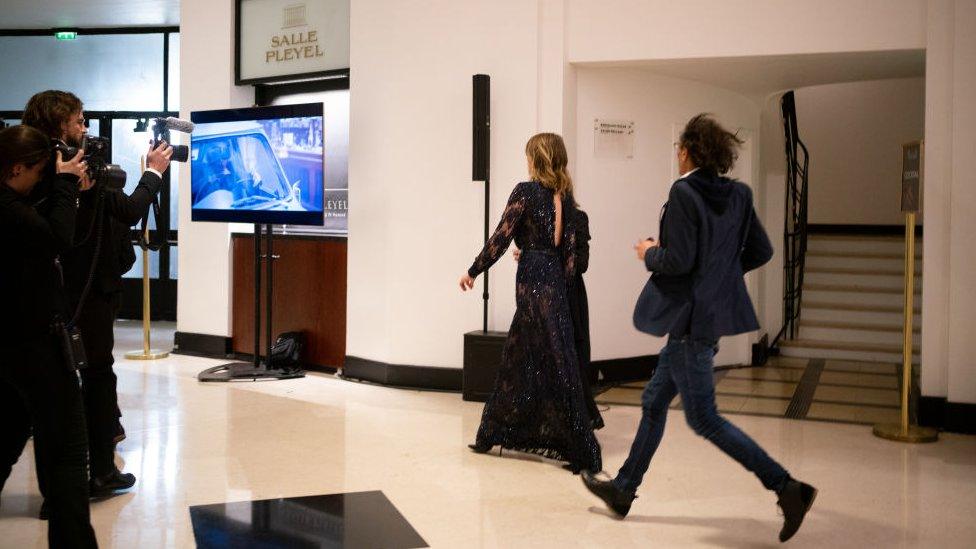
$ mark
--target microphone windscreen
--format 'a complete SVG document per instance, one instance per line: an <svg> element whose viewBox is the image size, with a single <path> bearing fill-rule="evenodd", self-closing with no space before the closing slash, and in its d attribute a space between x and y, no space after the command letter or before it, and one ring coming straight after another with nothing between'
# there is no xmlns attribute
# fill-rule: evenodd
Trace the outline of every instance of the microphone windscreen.
<svg viewBox="0 0 976 549"><path fill-rule="evenodd" d="M169 117L163 120L167 128L184 133L190 133L194 130L195 124L189 121L173 117Z"/></svg>

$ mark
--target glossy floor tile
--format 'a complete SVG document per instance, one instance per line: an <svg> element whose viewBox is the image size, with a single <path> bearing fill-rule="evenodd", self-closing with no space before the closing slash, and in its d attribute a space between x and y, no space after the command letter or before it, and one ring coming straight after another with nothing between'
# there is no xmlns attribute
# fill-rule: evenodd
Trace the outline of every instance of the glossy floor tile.
<svg viewBox="0 0 976 549"><path fill-rule="evenodd" d="M274 547L305 548L309 549L322 547L410 549L428 546L381 491L364 492L191 506L190 513L197 547L201 549L215 549L229 547L244 549Z"/></svg>
<svg viewBox="0 0 976 549"><path fill-rule="evenodd" d="M626 521L615 520L575 477L553 462L507 452L503 456L474 454L464 445L473 441L482 410L481 404L461 401L460 394L403 390L350 382L319 374L288 381L200 384L195 374L221 362L179 355L157 362L118 361L119 391L128 438L119 445L120 464L139 478L132 492L92 504L93 521L101 547L147 549L195 546L190 507L379 491L428 546L439 548L518 548L775 547L781 522L773 494L765 491L755 477L690 430L680 413L672 413L662 442ZM976 437L944 434L936 444L910 446L875 438L869 425L788 419L729 413L727 418L754 439L796 477L816 485L821 492L801 531L788 545L803 548L973 547L976 527ZM0 500L0 548L44 548L46 524L35 518L40 504L32 456L27 452L16 466ZM603 414L607 426L598 433L606 470L615 474L625 459L642 412L639 407L610 405ZM139 346L138 331L126 326L119 330L119 353Z"/></svg>

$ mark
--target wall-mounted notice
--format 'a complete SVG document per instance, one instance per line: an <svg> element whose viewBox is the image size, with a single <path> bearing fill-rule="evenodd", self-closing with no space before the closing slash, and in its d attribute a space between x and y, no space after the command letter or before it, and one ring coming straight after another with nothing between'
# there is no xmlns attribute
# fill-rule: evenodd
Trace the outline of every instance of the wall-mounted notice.
<svg viewBox="0 0 976 549"><path fill-rule="evenodd" d="M633 159L634 154L634 137L635 125L634 121L599 119L594 119L594 155L598 158L625 160Z"/></svg>
<svg viewBox="0 0 976 549"><path fill-rule="evenodd" d="M920 209L920 200L922 173L923 143L918 141L903 145L902 174L902 193L901 208L902 212L911 212L918 213Z"/></svg>

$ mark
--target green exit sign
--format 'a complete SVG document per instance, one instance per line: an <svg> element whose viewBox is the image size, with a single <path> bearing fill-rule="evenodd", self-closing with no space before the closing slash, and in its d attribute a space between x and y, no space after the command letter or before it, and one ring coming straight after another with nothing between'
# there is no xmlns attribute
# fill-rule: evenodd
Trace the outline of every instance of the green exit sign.
<svg viewBox="0 0 976 549"><path fill-rule="evenodd" d="M77 32L73 31L59 31L55 33L55 38L60 41L71 40L75 40L77 37Z"/></svg>

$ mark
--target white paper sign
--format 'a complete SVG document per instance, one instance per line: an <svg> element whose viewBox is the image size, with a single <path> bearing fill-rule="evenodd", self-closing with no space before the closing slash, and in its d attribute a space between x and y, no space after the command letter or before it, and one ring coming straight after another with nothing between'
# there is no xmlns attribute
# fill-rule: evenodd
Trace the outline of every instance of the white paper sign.
<svg viewBox="0 0 976 549"><path fill-rule="evenodd" d="M632 159L634 154L634 137L635 125L634 121L599 119L594 119L594 155L598 158L602 158L626 160Z"/></svg>
<svg viewBox="0 0 976 549"><path fill-rule="evenodd" d="M318 75L324 72L349 68L349 0L239 0L239 64L238 79L241 83L290 77L297 79Z"/></svg>

